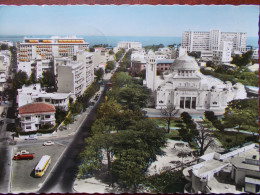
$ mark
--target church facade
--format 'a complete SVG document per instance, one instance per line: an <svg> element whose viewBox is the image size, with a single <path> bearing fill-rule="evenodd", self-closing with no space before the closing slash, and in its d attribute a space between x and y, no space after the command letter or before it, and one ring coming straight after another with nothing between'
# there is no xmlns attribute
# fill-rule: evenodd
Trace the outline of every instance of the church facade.
<svg viewBox="0 0 260 195"><path fill-rule="evenodd" d="M199 67L196 61L191 57L187 55L181 56L174 61L172 66L169 71L163 73L162 75L158 76L156 72L156 65L154 62L154 56L153 52L149 52L147 59L146 76L145 85L153 91L155 98L155 108L157 109L166 108L168 104L173 104L176 109L190 110L203 111L203 112L207 110L223 112L229 101L236 99L243 99L247 97L247 95L244 86L241 84L237 84L233 85L229 82L225 83L213 77L204 75L199 72Z"/></svg>

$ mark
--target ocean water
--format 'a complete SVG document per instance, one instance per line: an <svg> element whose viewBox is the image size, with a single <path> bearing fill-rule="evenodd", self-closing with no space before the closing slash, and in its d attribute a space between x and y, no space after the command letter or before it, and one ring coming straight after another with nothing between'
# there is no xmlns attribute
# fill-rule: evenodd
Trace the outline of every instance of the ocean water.
<svg viewBox="0 0 260 195"><path fill-rule="evenodd" d="M88 42L91 46L97 44L107 44L113 47L115 47L119 41L134 41L141 42L143 46L152 45L162 44L166 46L168 45L175 44L180 44L181 42L181 37L164 37L134 36L77 36L83 38L84 38L86 42ZM0 36L0 40L6 40L14 42L20 42L22 41L24 37L39 38L48 38L52 36L48 35L39 35L35 36L33 35L29 36L28 35L24 36ZM254 48L258 48L258 37L247 37L247 45L250 45L254 47Z"/></svg>

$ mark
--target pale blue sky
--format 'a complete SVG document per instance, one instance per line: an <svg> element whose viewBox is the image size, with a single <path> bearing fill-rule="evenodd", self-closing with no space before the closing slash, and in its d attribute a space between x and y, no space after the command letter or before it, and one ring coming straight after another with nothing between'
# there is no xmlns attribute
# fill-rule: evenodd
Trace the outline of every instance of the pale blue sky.
<svg viewBox="0 0 260 195"><path fill-rule="evenodd" d="M258 36L259 6L173 6L151 6L147 5L137 6L66 6L0 6L0 35L70 35L125 36L181 36L183 31L189 30L200 31L209 31L209 29L219 29L224 32L246 32L248 36Z"/></svg>

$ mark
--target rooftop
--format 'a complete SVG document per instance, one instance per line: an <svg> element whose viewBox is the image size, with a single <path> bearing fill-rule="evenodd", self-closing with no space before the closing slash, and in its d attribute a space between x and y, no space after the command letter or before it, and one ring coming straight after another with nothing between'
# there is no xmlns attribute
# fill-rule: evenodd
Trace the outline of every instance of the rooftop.
<svg viewBox="0 0 260 195"><path fill-rule="evenodd" d="M55 109L53 105L45 103L32 103L22 106L18 109L20 115L21 114L26 114L43 113L48 113L52 112L51 113L55 112Z"/></svg>

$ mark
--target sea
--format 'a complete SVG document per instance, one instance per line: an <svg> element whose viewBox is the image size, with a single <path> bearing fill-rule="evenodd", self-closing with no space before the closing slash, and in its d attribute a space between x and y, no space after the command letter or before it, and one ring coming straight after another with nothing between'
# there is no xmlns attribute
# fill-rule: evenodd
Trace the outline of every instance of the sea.
<svg viewBox="0 0 260 195"><path fill-rule="evenodd" d="M115 47L119 41L134 41L141 42L143 46L154 45L162 44L166 46L174 44L180 44L181 42L182 37L177 37L179 36L173 37L161 37L141 36L78 36L76 37L84 38L85 41L89 43L90 46L97 44L107 44L110 46ZM50 35L30 35L10 36L1 36L0 34L0 41L5 40L13 42L22 42L24 37L31 38L49 38L52 36ZM258 42L258 37L247 37L247 41L246 45L254 46L253 47L253 48L257 48L259 47ZM63 35L57 35L60 36L65 36Z"/></svg>

